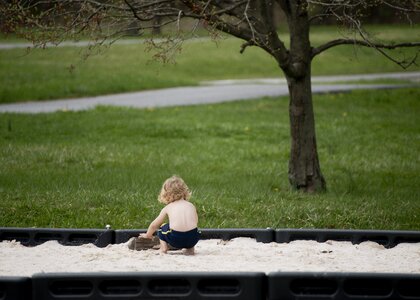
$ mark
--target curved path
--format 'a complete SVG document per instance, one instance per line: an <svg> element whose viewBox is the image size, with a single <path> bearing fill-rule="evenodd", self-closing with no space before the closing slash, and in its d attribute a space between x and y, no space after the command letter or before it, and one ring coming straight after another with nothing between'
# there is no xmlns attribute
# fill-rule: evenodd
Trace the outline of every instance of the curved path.
<svg viewBox="0 0 420 300"><path fill-rule="evenodd" d="M17 103L13 104L4 104L0 105L0 113L4 112L25 113L43 113L70 110L84 110L93 108L98 105L117 106L124 106L138 108L191 105L217 103L231 101L251 99L262 97L274 97L288 95L288 90L286 82L281 79L256 79L254 80L240 80L205 82L206 86L188 87L181 87L102 96L60 100ZM408 79L420 82L420 72L410 72L408 73L396 73L361 75L341 76L331 76L313 77L312 93L321 93L342 92L360 89L379 89L408 87L420 87L419 83L415 84L318 84L315 82L335 82L355 80L391 78L396 79Z"/></svg>

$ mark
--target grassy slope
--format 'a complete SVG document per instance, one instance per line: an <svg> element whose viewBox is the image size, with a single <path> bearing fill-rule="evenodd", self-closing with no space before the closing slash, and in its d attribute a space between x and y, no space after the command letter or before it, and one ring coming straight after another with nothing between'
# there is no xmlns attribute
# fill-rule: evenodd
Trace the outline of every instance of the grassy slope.
<svg viewBox="0 0 420 300"><path fill-rule="evenodd" d="M279 77L283 76L274 60L261 50L254 47L248 48L243 55L239 54L241 40L230 38L216 42L210 41L186 42L181 53L176 57L176 63L161 64L151 59L152 54L145 52L146 45L115 45L101 54L90 57L87 61L83 61L84 49L75 47L55 48L45 50L35 49L27 55L25 50L0 50L0 103L63 98L115 93L184 85L195 85L204 80L239 78ZM376 52L369 49L355 48L351 46L341 46L332 49L316 57L313 63L313 75L322 75L402 71L402 69ZM409 40L420 35L417 27L412 28L400 27L380 27L372 27L378 39ZM312 42L314 46L333 38L340 36L340 33L332 32L330 28L315 27L312 34ZM419 70L419 67L411 67L410 71ZM414 53L412 49L403 53ZM395 52L398 57L404 54ZM287 36L281 35L287 41Z"/></svg>
<svg viewBox="0 0 420 300"><path fill-rule="evenodd" d="M32 115L2 114L0 120L0 226L102 227L106 224L112 224L114 228L145 228L161 208L156 199L161 184L165 178L175 174L182 176L194 191L193 200L199 211L201 227L294 227L341 228L420 229L419 135L420 89L383 91L360 91L349 94L315 95L315 104L321 165L329 186L328 193L310 196L290 191L287 182L287 164L289 148L289 131L287 111L287 98L267 99L215 105L141 110L118 108L100 108L90 111Z"/></svg>

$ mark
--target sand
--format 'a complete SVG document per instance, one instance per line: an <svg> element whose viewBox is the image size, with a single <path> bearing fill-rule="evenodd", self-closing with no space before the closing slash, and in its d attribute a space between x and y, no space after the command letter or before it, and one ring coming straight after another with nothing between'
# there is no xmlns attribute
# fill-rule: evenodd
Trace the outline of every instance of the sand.
<svg viewBox="0 0 420 300"><path fill-rule="evenodd" d="M196 247L196 256L184 256L181 251L172 251L166 255L161 255L155 250L149 250L141 251L129 250L126 244L110 245L104 248L99 248L91 244L79 246L63 246L55 241L50 241L35 247L26 247L15 241L6 241L0 242L0 276L30 276L36 273L47 272L131 272L154 271L193 271L230 272L234 271L247 272L263 272L267 273L279 271L342 272L418 273L420 273L420 243L406 244L400 244L393 248L387 249L375 242L365 242L358 245L353 245L349 242L328 241L324 243L319 243L315 241L295 241L288 243L257 243L254 239L246 238L237 238L230 241L212 240L201 240Z"/></svg>

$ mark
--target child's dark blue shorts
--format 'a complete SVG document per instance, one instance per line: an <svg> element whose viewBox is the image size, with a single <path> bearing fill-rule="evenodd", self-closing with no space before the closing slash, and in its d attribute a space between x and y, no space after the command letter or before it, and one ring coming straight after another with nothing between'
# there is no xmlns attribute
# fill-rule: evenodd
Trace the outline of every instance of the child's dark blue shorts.
<svg viewBox="0 0 420 300"><path fill-rule="evenodd" d="M182 232L171 229L168 223L164 223L160 228L157 233L159 239L165 241L170 245L175 248L181 249L186 248L191 248L195 246L198 242L200 236L197 228L186 232Z"/></svg>

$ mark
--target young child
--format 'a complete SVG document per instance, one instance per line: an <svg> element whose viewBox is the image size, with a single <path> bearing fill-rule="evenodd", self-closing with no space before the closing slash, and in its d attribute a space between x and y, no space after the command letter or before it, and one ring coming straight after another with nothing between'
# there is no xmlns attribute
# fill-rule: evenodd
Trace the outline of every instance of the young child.
<svg viewBox="0 0 420 300"><path fill-rule="evenodd" d="M198 217L195 206L189 200L191 194L185 182L180 177L174 176L165 181L159 194L158 201L167 205L161 211L157 218L150 224L146 233L140 234L140 238L145 238L152 239L155 231L158 230L157 234L160 240L160 253L167 253L169 246L180 249L185 249L184 253L190 255L194 255L194 247L197 243L199 239L199 233L197 227L198 221ZM169 223L163 223L168 215Z"/></svg>

